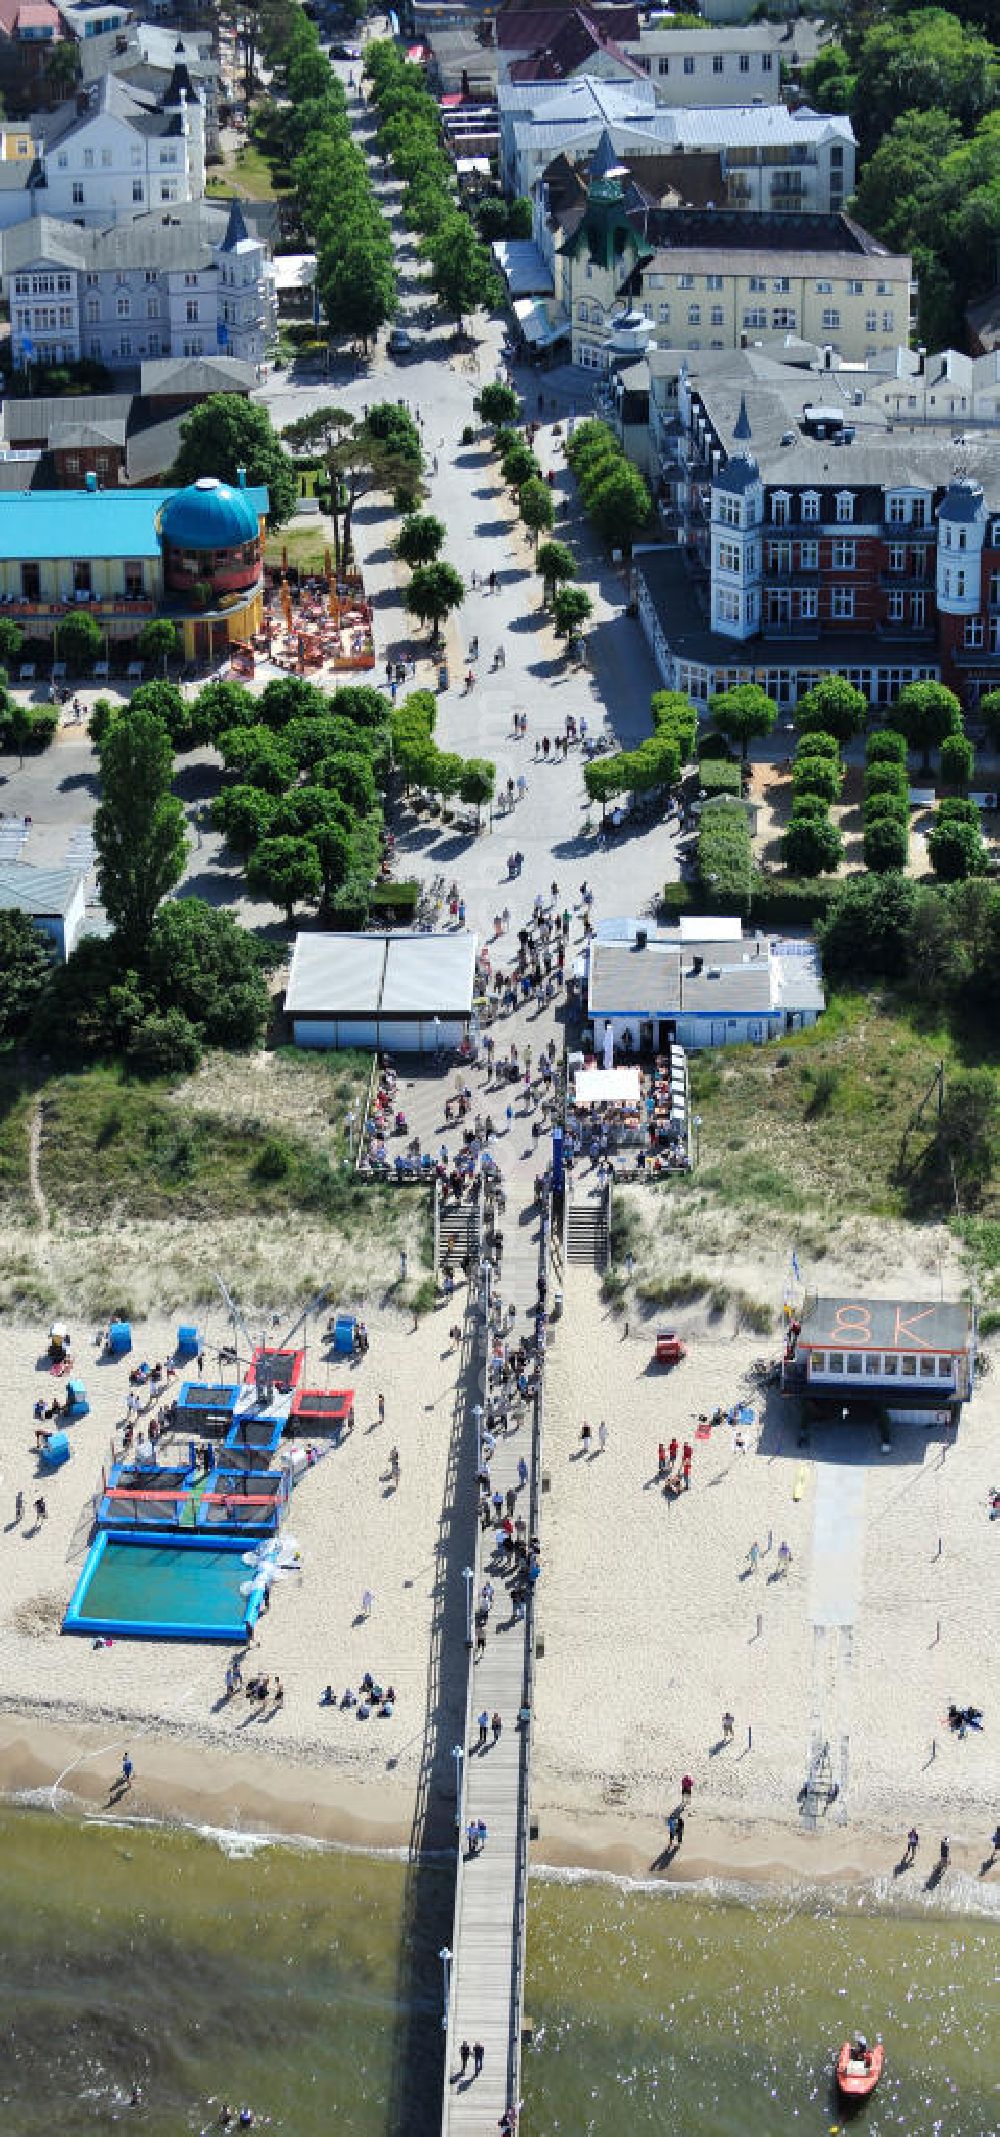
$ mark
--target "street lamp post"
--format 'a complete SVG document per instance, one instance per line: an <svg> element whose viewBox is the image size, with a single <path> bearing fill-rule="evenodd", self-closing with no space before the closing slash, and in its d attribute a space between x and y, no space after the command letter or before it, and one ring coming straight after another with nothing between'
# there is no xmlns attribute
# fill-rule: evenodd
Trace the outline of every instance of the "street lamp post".
<svg viewBox="0 0 1000 2137"><path fill-rule="evenodd" d="M456 1744L453 1748L452 1756L455 1762L455 1789L456 1807L455 1811L456 1825L460 1824L461 1820L462 1781L464 1752L464 1745Z"/></svg>
<svg viewBox="0 0 1000 2137"><path fill-rule="evenodd" d="M482 1424L484 1413L482 1404L475 1404L473 1408L473 1417L476 1425L477 1445L477 1465L480 1470L483 1464Z"/></svg>
<svg viewBox="0 0 1000 2137"><path fill-rule="evenodd" d="M467 1648L471 1648L473 1644L473 1602L474 1572L472 1568L466 1567L463 1571L463 1576L466 1586L466 1642Z"/></svg>
<svg viewBox="0 0 1000 2137"><path fill-rule="evenodd" d="M450 1987L450 1967L452 1956L451 1950L447 1947L442 1947L439 1953L443 1971L443 2008L441 2024L443 2030L447 2030L449 2015Z"/></svg>

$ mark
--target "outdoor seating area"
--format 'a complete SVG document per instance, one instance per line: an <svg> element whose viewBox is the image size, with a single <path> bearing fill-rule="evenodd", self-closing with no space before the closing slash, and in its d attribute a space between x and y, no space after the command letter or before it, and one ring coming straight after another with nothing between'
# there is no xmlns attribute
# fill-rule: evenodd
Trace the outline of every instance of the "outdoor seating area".
<svg viewBox="0 0 1000 2137"><path fill-rule="evenodd" d="M252 651L296 676L327 670L337 673L374 668L373 611L359 577L335 578L330 552L326 552L326 577L308 578L294 586L283 571L277 585L266 588L262 628L252 638Z"/></svg>
<svg viewBox="0 0 1000 2137"><path fill-rule="evenodd" d="M593 1162L624 1159L633 1162L640 1175L646 1170L656 1177L665 1171L687 1170L690 1164L688 1068L685 1050L673 1042L646 1069L635 1065L601 1068L593 1057L578 1056L568 1117L572 1148L586 1153Z"/></svg>

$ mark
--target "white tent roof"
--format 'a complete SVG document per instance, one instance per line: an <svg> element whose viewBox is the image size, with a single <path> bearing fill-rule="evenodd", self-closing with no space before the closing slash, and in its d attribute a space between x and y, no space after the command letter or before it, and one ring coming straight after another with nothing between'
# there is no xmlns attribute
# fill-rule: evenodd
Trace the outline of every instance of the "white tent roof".
<svg viewBox="0 0 1000 2137"><path fill-rule="evenodd" d="M620 1067L608 1070L595 1068L579 1070L575 1076L574 1092L576 1104L581 1107L590 1107L607 1104L638 1108L641 1097L641 1076L638 1068Z"/></svg>
<svg viewBox="0 0 1000 2137"><path fill-rule="evenodd" d="M679 921L679 933L682 944L739 942L742 938L742 923L739 917L718 916L700 917L681 915Z"/></svg>
<svg viewBox="0 0 1000 2137"><path fill-rule="evenodd" d="M466 933L440 935L307 933L297 935L285 1000L287 1014L322 1017L467 1016L471 1012L477 937Z"/></svg>

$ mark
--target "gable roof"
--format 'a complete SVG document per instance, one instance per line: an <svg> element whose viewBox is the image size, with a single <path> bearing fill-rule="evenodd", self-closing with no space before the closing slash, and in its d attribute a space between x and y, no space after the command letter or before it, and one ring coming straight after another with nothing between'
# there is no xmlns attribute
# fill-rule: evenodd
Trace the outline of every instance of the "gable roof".
<svg viewBox="0 0 1000 2137"><path fill-rule="evenodd" d="M575 9L565 15L557 28L542 46L533 49L511 63L509 73L512 82L545 81L557 82L569 79L600 54L606 54L613 60L620 75L645 78L644 70L590 18L580 10Z"/></svg>

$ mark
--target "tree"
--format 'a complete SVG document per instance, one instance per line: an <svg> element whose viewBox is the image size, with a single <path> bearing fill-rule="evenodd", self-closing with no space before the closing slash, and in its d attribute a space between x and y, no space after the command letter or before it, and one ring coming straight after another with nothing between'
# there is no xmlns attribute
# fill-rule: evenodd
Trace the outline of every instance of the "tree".
<svg viewBox="0 0 1000 2137"><path fill-rule="evenodd" d="M782 858L785 868L793 875L807 877L836 872L843 858L843 838L827 814L813 817L802 817L793 815L781 839Z"/></svg>
<svg viewBox="0 0 1000 2137"><path fill-rule="evenodd" d="M151 930L158 906L183 875L188 847L182 806L171 794L173 761L168 729L152 712L142 709L111 723L99 751L102 797L93 820L98 879L104 909L124 954L141 969L148 952Z"/></svg>
<svg viewBox="0 0 1000 2137"><path fill-rule="evenodd" d="M479 410L483 421L496 430L499 426L516 424L522 413L521 401L514 389L503 381L494 381L484 386L479 397Z"/></svg>
<svg viewBox="0 0 1000 2137"><path fill-rule="evenodd" d="M430 263L435 294L445 310L455 315L459 331L465 318L481 307L490 308L501 301L502 285L486 248L479 242L467 217L457 212L446 219L438 229L424 240L421 250Z"/></svg>
<svg viewBox="0 0 1000 2137"><path fill-rule="evenodd" d="M873 24L862 39L852 113L864 150L871 150L901 111L944 111L969 130L990 108L996 96L996 57L987 39L964 27L954 14L932 6Z"/></svg>
<svg viewBox="0 0 1000 2137"><path fill-rule="evenodd" d="M277 797L256 786L240 784L227 789L215 799L212 805L212 823L223 835L233 852L248 856L268 836L279 804Z"/></svg>
<svg viewBox="0 0 1000 2137"><path fill-rule="evenodd" d="M135 1025L125 1045L125 1060L128 1071L140 1076L157 1077L190 1074L198 1065L202 1051L200 1040L194 1027L178 1008L172 1007L160 1014L150 1014Z"/></svg>
<svg viewBox="0 0 1000 2137"><path fill-rule="evenodd" d="M909 848L908 827L890 818L880 818L865 823L863 847L866 867L876 873L887 873L905 869L908 860Z"/></svg>
<svg viewBox="0 0 1000 2137"><path fill-rule="evenodd" d="M202 401L182 419L180 431L181 444L171 477L180 486L195 482L199 477L212 475L234 486L239 482L239 468L245 468L247 484L266 487L269 494L268 523L275 527L291 517L298 498L298 480L293 462L280 443L265 407L233 394L215 394Z"/></svg>
<svg viewBox="0 0 1000 2137"><path fill-rule="evenodd" d="M437 558L446 538L445 524L433 514L410 514L403 519L395 547L400 560L411 568L431 563Z"/></svg>
<svg viewBox="0 0 1000 2137"><path fill-rule="evenodd" d="M708 710L714 726L734 743L739 743L743 760L748 759L750 739L771 734L779 715L777 705L760 686L746 683L714 695L709 699Z"/></svg>
<svg viewBox="0 0 1000 2137"><path fill-rule="evenodd" d="M811 757L824 759L840 767L841 761L841 745L835 735L817 729L803 734L797 742L794 755L794 760L796 767Z"/></svg>
<svg viewBox="0 0 1000 2137"><path fill-rule="evenodd" d="M939 744L949 735L961 735L963 731L961 706L957 696L942 684L931 680L904 685L897 700L886 712L886 724L903 734L911 750L919 749L923 752L922 769L929 774L931 749Z"/></svg>
<svg viewBox="0 0 1000 2137"><path fill-rule="evenodd" d="M132 691L129 702L129 712L143 710L150 712L164 723L175 751L193 746L195 721L193 706L185 697L179 686L161 678L157 678L141 683Z"/></svg>
<svg viewBox="0 0 1000 2137"><path fill-rule="evenodd" d="M54 45L45 63L44 78L54 100L70 95L75 87L79 72L78 49L75 40L66 36Z"/></svg>
<svg viewBox="0 0 1000 2137"><path fill-rule="evenodd" d="M826 975L853 984L860 978L896 976L904 967L908 934L918 902L918 886L903 873L850 874L839 888L826 916L816 924Z"/></svg>
<svg viewBox="0 0 1000 2137"><path fill-rule="evenodd" d="M541 544L536 553L536 568L543 581L543 605L551 601L557 586L575 580L577 573L575 558L567 545L558 541L549 541Z"/></svg>
<svg viewBox="0 0 1000 2137"><path fill-rule="evenodd" d="M322 307L333 334L359 339L365 348L383 326L394 318L398 304L398 286L390 252L382 241L378 224L368 220L344 235L336 248L321 243L317 252L316 284Z"/></svg>
<svg viewBox="0 0 1000 2137"><path fill-rule="evenodd" d="M839 762L835 764L825 757L814 756L798 760L793 769L792 782L793 796L818 795L828 803L838 800L841 791L843 775Z"/></svg>
<svg viewBox="0 0 1000 2137"><path fill-rule="evenodd" d="M793 716L801 734L819 730L834 736L843 743L862 731L868 714L868 703L863 692L851 684L846 677L833 674L823 678L800 697Z"/></svg>
<svg viewBox="0 0 1000 2137"><path fill-rule="evenodd" d="M19 626L10 618L0 618L0 664L10 669L20 654L23 642L23 633Z"/></svg>
<svg viewBox="0 0 1000 2137"><path fill-rule="evenodd" d="M81 674L89 673L102 652L104 643L103 633L96 619L84 610L73 610L59 622L57 632L59 654L69 670Z"/></svg>
<svg viewBox="0 0 1000 2137"><path fill-rule="evenodd" d="M587 509L593 524L607 545L629 552L634 538L651 520L652 506L649 490L638 469L621 459L608 473L588 500Z"/></svg>
<svg viewBox="0 0 1000 2137"><path fill-rule="evenodd" d="M613 756L586 761L584 767L584 784L589 800L600 802L602 810L602 822L606 812L607 802L623 791L623 776L619 759Z"/></svg>
<svg viewBox="0 0 1000 2137"><path fill-rule="evenodd" d="M322 868L316 847L308 838L282 836L263 840L247 863L247 881L252 890L284 909L288 928L293 926L294 908L298 902L317 900L323 888Z"/></svg>
<svg viewBox="0 0 1000 2137"><path fill-rule="evenodd" d="M941 776L944 783L954 788L964 790L971 784L974 771L975 755L972 743L964 735L953 734L946 735L940 746L939 760Z"/></svg>
<svg viewBox="0 0 1000 2137"><path fill-rule="evenodd" d="M521 487L519 497L519 511L522 522L532 535L534 545L537 549L539 533L550 531L553 524L554 512L552 496L549 486L540 477L528 480Z"/></svg>
<svg viewBox="0 0 1000 2137"><path fill-rule="evenodd" d="M928 852L935 874L943 881L957 881L983 872L986 864L986 851L978 824L945 819L938 822L929 834L927 842Z"/></svg>
<svg viewBox="0 0 1000 2137"><path fill-rule="evenodd" d="M978 713L991 743L996 747L1000 742L1000 690L993 690L982 695L979 700Z"/></svg>
<svg viewBox="0 0 1000 2137"><path fill-rule="evenodd" d="M219 747L226 770L235 773L242 784L257 787L274 796L283 796L295 777L294 757L283 738L262 725L229 729L219 739Z"/></svg>
<svg viewBox="0 0 1000 2137"><path fill-rule="evenodd" d="M7 1041L24 1032L49 977L51 961L44 939L31 916L19 910L1 910L0 915L0 1040Z"/></svg>
<svg viewBox="0 0 1000 2137"><path fill-rule="evenodd" d="M880 729L869 736L866 743L865 754L866 765L871 767L877 764L893 764L905 769L907 757L906 737L891 729Z"/></svg>
<svg viewBox="0 0 1000 2137"><path fill-rule="evenodd" d="M230 679L219 679L205 685L199 692L191 709L191 730L194 740L201 744L215 743L223 732L238 725L256 723L258 716L258 701L244 685Z"/></svg>
<svg viewBox="0 0 1000 2137"><path fill-rule="evenodd" d="M578 634L592 614L593 605L590 595L583 589L573 585L561 587L556 594L552 606L554 628L557 636L568 639Z"/></svg>
<svg viewBox="0 0 1000 2137"><path fill-rule="evenodd" d="M945 1085L944 1098L938 1118L935 1147L953 1181L960 1180L968 1193L975 1199L992 1174L998 1098L995 1077L989 1069L982 1069L950 1077Z"/></svg>
<svg viewBox="0 0 1000 2137"><path fill-rule="evenodd" d="M430 623L432 643L438 640L441 621L462 603L465 595L465 585L458 571L448 563L440 561L415 569L404 595L405 607L422 621Z"/></svg>
<svg viewBox="0 0 1000 2137"><path fill-rule="evenodd" d="M142 659L151 663L161 662L163 675L166 679L170 660L176 658L181 646L181 639L176 625L166 618L152 618L144 626L138 637L138 649Z"/></svg>
<svg viewBox="0 0 1000 2137"><path fill-rule="evenodd" d="M538 463L529 445L523 438L515 436L509 446L503 451L501 459L501 472L505 483L513 490L518 490L526 483L539 477Z"/></svg>
<svg viewBox="0 0 1000 2137"><path fill-rule="evenodd" d="M477 808L477 823L480 818L482 806L490 801L495 791L496 779L496 766L488 760L470 758L465 762L459 787L460 800Z"/></svg>

